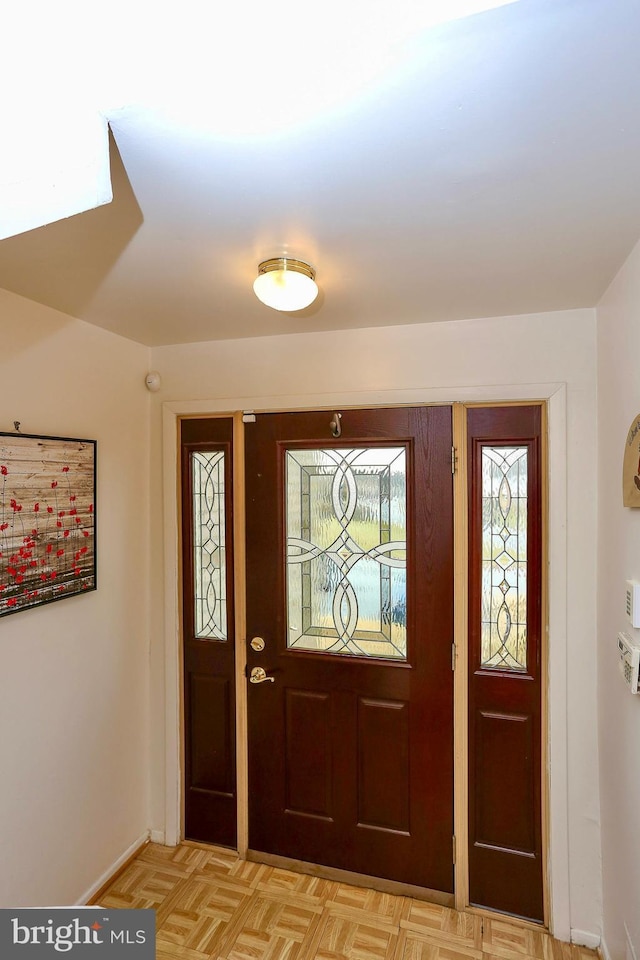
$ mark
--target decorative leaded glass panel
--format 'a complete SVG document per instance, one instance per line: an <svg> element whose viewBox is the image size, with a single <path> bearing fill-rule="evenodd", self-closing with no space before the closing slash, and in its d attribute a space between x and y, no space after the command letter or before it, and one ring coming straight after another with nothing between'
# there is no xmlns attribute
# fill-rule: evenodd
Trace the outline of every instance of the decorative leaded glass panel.
<svg viewBox="0 0 640 960"><path fill-rule="evenodd" d="M527 447L482 447L482 573L481 622L481 666L516 671L526 671L527 661Z"/></svg>
<svg viewBox="0 0 640 960"><path fill-rule="evenodd" d="M221 451L200 451L191 453L193 513L194 619L194 633L196 638L204 639L227 640L225 508L225 454Z"/></svg>
<svg viewBox="0 0 640 960"><path fill-rule="evenodd" d="M406 659L406 451L404 447L288 450L286 456L286 503L288 648L376 658Z"/></svg>

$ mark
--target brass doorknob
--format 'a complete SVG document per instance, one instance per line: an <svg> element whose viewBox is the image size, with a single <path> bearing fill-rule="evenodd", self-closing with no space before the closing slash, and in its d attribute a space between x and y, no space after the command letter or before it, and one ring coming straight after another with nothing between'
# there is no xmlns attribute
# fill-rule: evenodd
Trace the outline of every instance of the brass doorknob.
<svg viewBox="0 0 640 960"><path fill-rule="evenodd" d="M257 666L252 668L249 679L251 683L256 684L266 682L275 682L275 678L267 675L265 670L261 667Z"/></svg>

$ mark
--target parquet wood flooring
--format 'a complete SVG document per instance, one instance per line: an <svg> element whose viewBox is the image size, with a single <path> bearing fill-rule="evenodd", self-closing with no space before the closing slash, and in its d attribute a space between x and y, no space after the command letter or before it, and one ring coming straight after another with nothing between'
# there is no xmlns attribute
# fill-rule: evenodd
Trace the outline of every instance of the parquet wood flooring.
<svg viewBox="0 0 640 960"><path fill-rule="evenodd" d="M405 897L388 894L241 860L232 852L187 842L173 848L150 843L98 898L101 905L115 908L150 907L156 910L157 960L596 960L595 951L557 941L541 930L506 919L488 918Z"/></svg>

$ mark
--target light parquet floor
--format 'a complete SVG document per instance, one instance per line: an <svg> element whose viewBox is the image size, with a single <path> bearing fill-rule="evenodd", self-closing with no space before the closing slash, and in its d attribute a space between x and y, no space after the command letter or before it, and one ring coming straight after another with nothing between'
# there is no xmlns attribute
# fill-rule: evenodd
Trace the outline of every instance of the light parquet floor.
<svg viewBox="0 0 640 960"><path fill-rule="evenodd" d="M157 960L597 960L594 951L555 940L544 932L507 920L481 917L402 896L396 896L240 860L234 853L188 842L172 848L150 843L98 898L101 905L114 908L152 908L156 909Z"/></svg>

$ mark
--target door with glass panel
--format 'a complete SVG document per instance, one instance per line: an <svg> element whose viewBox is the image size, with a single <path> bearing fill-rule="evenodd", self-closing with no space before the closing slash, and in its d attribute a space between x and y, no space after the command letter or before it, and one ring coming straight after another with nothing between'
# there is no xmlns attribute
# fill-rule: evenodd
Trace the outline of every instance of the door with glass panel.
<svg viewBox="0 0 640 960"><path fill-rule="evenodd" d="M183 631L185 814L185 838L236 847L235 701L232 537L231 510L233 422L231 418L181 420Z"/></svg>
<svg viewBox="0 0 640 960"><path fill-rule="evenodd" d="M453 674L453 574L452 419L450 406L380 410L261 415L246 427L247 619L249 751L249 847L256 851L409 883L450 894L453 889Z"/></svg>
<svg viewBox="0 0 640 960"><path fill-rule="evenodd" d="M468 411L469 577L469 857L471 903L539 921L543 920L541 711L542 578L542 538L541 406L474 407Z"/></svg>

